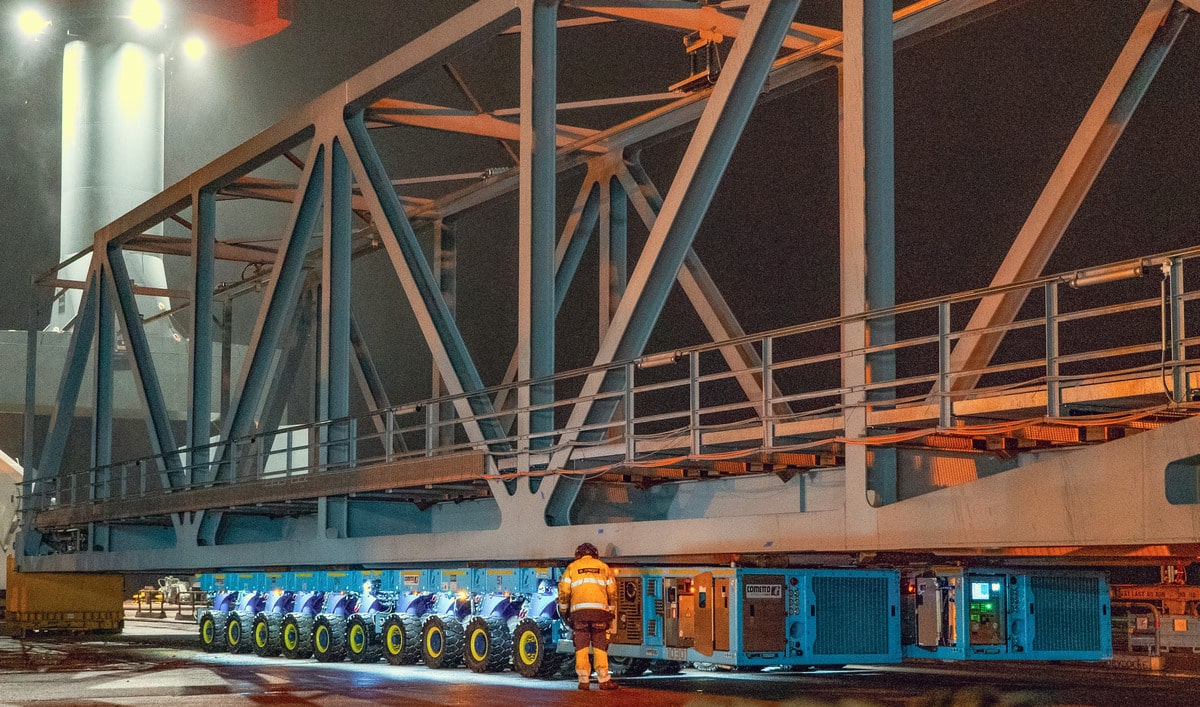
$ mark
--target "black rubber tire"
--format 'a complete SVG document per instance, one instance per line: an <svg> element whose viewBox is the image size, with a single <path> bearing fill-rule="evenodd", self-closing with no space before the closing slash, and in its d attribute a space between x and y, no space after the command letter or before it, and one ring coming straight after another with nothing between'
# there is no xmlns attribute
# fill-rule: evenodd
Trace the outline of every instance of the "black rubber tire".
<svg viewBox="0 0 1200 707"><path fill-rule="evenodd" d="M251 632L251 641L255 654L261 657L274 657L280 654L283 617L281 614L260 612L255 617Z"/></svg>
<svg viewBox="0 0 1200 707"><path fill-rule="evenodd" d="M281 632L281 652L288 659L305 659L312 656L312 635L313 617L309 615L296 613L290 613L283 619Z"/></svg>
<svg viewBox="0 0 1200 707"><path fill-rule="evenodd" d="M633 658L609 656L610 672L614 677L620 677L624 678L641 676L648 671L653 660L645 658Z"/></svg>
<svg viewBox="0 0 1200 707"><path fill-rule="evenodd" d="M314 656L320 662L324 663L345 661L347 653L347 621L345 617L328 614L322 614L317 616L314 622L312 643Z"/></svg>
<svg viewBox="0 0 1200 707"><path fill-rule="evenodd" d="M511 649L513 670L524 677L531 678L550 678L558 672L566 657L556 652L556 648L551 641L552 631L552 622L547 619L538 619L526 618L519 621L512 633Z"/></svg>
<svg viewBox="0 0 1200 707"><path fill-rule="evenodd" d="M421 644L424 662L429 668L440 669L456 667L462 663L464 647L464 627L458 620L434 615L427 617L423 624Z"/></svg>
<svg viewBox="0 0 1200 707"><path fill-rule="evenodd" d="M400 614L393 613L385 620L380 639L383 654L388 663L395 665L405 665L414 664L421 660L422 654L421 646L422 632L421 619L408 613Z"/></svg>
<svg viewBox="0 0 1200 707"><path fill-rule="evenodd" d="M685 665L684 663L678 661L666 660L655 660L650 661L648 669L652 675L667 676L680 674Z"/></svg>
<svg viewBox="0 0 1200 707"><path fill-rule="evenodd" d="M472 616L465 624L465 637L464 660L467 667L475 673L500 672L504 670L511 664L512 654L512 637L505 621L499 617Z"/></svg>
<svg viewBox="0 0 1200 707"><path fill-rule="evenodd" d="M207 652L213 653L224 652L228 649L226 641L226 630L227 612L206 611L201 614L198 622L201 647Z"/></svg>
<svg viewBox="0 0 1200 707"><path fill-rule="evenodd" d="M347 655L352 662L361 664L378 662L381 656L381 647L378 633L376 633L374 619L358 614L351 616L347 624L346 637Z"/></svg>
<svg viewBox="0 0 1200 707"><path fill-rule="evenodd" d="M226 627L226 637L229 652L237 654L248 653L253 649L251 627L255 616L250 612L229 612Z"/></svg>

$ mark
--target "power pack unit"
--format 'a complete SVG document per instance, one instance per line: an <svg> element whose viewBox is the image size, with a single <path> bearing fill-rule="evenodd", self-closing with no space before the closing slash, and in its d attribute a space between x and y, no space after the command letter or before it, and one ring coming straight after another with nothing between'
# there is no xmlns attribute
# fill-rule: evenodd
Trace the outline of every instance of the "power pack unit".
<svg viewBox="0 0 1200 707"><path fill-rule="evenodd" d="M617 598L615 622L610 653L617 657L736 666L786 666L900 662L900 646L899 573L886 570L855 570L663 568L617 568L616 572Z"/></svg>
<svg viewBox="0 0 1200 707"><path fill-rule="evenodd" d="M1108 583L1099 572L1036 570L939 568L906 578L904 600L904 657L956 660L1103 660L1112 658L1111 613Z"/></svg>

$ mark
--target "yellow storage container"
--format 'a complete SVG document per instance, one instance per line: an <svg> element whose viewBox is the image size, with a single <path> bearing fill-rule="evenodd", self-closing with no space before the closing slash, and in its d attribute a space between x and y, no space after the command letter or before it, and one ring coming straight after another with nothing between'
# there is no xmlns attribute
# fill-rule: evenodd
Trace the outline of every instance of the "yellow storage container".
<svg viewBox="0 0 1200 707"><path fill-rule="evenodd" d="M32 631L68 631L118 633L122 630L124 621L123 594L123 576L114 574L19 572L15 569L13 557L7 557L7 631L15 637L23 637Z"/></svg>

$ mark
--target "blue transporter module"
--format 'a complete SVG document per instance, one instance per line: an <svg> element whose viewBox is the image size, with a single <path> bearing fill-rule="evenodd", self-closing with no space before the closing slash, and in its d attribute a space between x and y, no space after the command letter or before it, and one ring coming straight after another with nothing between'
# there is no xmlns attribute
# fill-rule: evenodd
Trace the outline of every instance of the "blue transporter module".
<svg viewBox="0 0 1200 707"><path fill-rule="evenodd" d="M1112 658L1111 612L1108 582L1102 573L1082 571L1028 570L939 567L906 578L904 601L904 657L953 660L1106 660Z"/></svg>
<svg viewBox="0 0 1200 707"><path fill-rule="evenodd" d="M855 663L893 663L901 661L899 573L891 570L825 569L671 568L617 568L617 617L610 653L625 665L624 675L659 672L691 662L728 666L813 666ZM571 650L564 636L559 651Z"/></svg>

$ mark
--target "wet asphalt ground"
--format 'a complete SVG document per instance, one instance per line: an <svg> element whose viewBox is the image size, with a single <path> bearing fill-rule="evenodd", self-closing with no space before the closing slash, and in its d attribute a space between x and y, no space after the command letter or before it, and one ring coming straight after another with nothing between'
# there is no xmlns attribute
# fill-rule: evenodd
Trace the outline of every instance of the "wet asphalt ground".
<svg viewBox="0 0 1200 707"><path fill-rule="evenodd" d="M1017 663L994 664L932 663L801 672L713 673L688 670L677 676L647 676L623 679L617 692L578 691L572 680L528 680L510 672L479 676L464 669L434 670L421 666L330 664L243 655L208 654L199 650L194 624L130 620L123 635L104 637L52 635L23 640L0 638L0 705L172 705L462 705L466 706L589 705L709 706L786 704L807 707L956 707L1072 705L1159 707L1200 705L1200 675L1180 672L1148 673L1097 665Z"/></svg>

